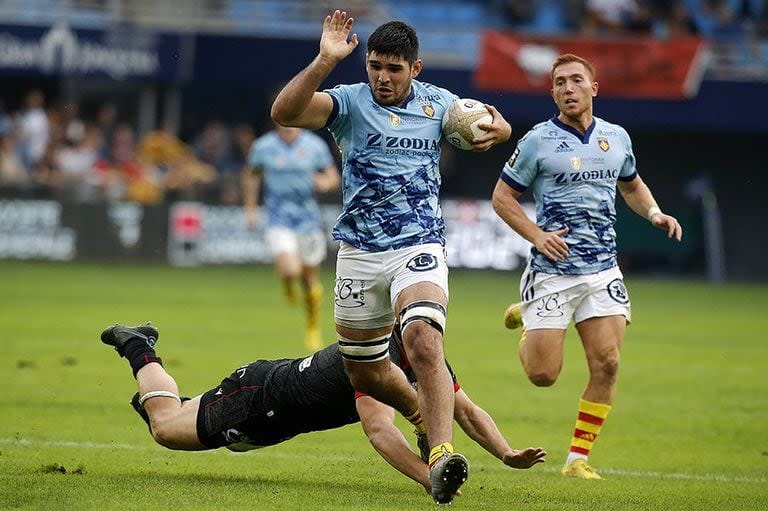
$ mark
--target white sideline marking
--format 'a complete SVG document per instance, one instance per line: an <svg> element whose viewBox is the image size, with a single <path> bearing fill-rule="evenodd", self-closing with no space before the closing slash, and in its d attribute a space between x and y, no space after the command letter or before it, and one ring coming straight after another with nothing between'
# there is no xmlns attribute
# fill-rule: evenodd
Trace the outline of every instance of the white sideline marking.
<svg viewBox="0 0 768 511"><path fill-rule="evenodd" d="M733 477L717 474L707 474L701 475L681 473L669 473L653 471L630 471L619 469L611 469L601 468L600 473L626 477L688 480L697 481L711 481L731 483L763 484L768 483L768 478ZM106 449L119 449L143 451L158 450L164 450L158 446L141 446L130 444L86 442L64 441L48 441L18 438L0 438L0 445L32 446L45 447L64 447ZM268 450L260 449L258 457L293 458L344 461L352 461L358 458L348 456L329 455L313 456L305 452L295 455L274 450ZM560 468L549 467L537 469L552 473L559 473ZM210 453L215 451L186 451L190 453ZM244 454L226 451L231 455L238 456Z"/></svg>
<svg viewBox="0 0 768 511"><path fill-rule="evenodd" d="M620 469L600 468L598 473L628 477L647 478L670 479L701 481L711 481L740 483L763 484L768 482L767 478L733 477L717 474L703 474L703 475L679 473L669 473L653 471L629 471ZM549 467L542 469L547 472L560 472L559 468Z"/></svg>

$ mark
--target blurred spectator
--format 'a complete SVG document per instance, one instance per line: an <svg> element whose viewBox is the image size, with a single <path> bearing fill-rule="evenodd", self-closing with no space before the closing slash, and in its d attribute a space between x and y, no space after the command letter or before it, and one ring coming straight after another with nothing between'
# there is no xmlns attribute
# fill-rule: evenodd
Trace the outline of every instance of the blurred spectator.
<svg viewBox="0 0 768 511"><path fill-rule="evenodd" d="M649 10L646 5L642 5L636 0L586 0L586 14L583 25L583 33L590 35L620 35L630 32L649 32L651 23Z"/></svg>
<svg viewBox="0 0 768 511"><path fill-rule="evenodd" d="M139 155L142 160L156 166L163 174L163 180L167 200L198 200L208 197L216 177L216 172L215 168L197 159L192 152L168 129L148 132L142 140L139 146Z"/></svg>
<svg viewBox="0 0 768 511"><path fill-rule="evenodd" d="M656 22L654 29L654 35L663 38L671 38L696 34L699 32L684 0L645 0L651 9Z"/></svg>
<svg viewBox="0 0 768 511"><path fill-rule="evenodd" d="M17 146L15 134L10 123L6 124L5 124L0 124L0 186L19 188L26 184L29 180L28 173L21 160Z"/></svg>
<svg viewBox="0 0 768 511"><path fill-rule="evenodd" d="M235 172L239 173L243 166L237 166L233 156L233 150L231 137L226 126L221 121L213 120L207 123L193 145L196 155L201 161L214 167L221 174Z"/></svg>
<svg viewBox="0 0 768 511"><path fill-rule="evenodd" d="M106 157L108 156L110 149L110 142L112 141L117 125L117 109L114 103L108 101L101 104L96 115L96 125L101 132L103 144L100 150L101 156Z"/></svg>
<svg viewBox="0 0 768 511"><path fill-rule="evenodd" d="M159 203L163 197L163 189L160 177L158 173L151 163L142 160L137 153L133 129L128 124L120 124L114 128L106 157L102 156L96 164L96 169L101 173L106 197L110 199L124 199L146 205Z"/></svg>
<svg viewBox="0 0 768 511"><path fill-rule="evenodd" d="M53 163L54 175L53 182L63 198L80 202L95 202L104 199L104 181L101 174L96 171L95 166L98 159L98 152L101 145L101 135L98 129L91 125L86 126L78 121L70 120L65 122L67 126L64 143L53 150Z"/></svg>
<svg viewBox="0 0 768 511"><path fill-rule="evenodd" d="M39 164L46 150L50 136L48 116L43 108L45 99L43 94L40 90L34 89L27 94L24 107L18 118L18 143L22 161L26 168L33 169Z"/></svg>

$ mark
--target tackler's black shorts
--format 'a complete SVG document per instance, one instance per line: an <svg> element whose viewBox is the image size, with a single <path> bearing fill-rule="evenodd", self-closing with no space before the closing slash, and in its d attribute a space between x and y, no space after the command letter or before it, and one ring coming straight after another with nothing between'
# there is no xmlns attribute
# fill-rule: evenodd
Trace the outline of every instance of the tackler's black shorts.
<svg viewBox="0 0 768 511"><path fill-rule="evenodd" d="M201 443L210 448L216 448L244 441L244 436L251 441L258 441L259 425L266 412L263 407L264 399L264 385L268 376L275 366L273 362L260 360L236 370L216 387L202 394L197 417L197 434Z"/></svg>

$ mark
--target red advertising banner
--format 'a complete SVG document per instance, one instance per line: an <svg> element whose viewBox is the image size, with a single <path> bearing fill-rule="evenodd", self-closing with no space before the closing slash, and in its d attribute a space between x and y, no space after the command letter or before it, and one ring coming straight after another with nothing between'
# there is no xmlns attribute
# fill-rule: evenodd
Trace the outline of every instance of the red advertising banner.
<svg viewBox="0 0 768 511"><path fill-rule="evenodd" d="M479 68L474 72L474 84L478 89L491 92L548 93L551 88L550 72L552 63L560 54L572 53L587 59L595 65L600 96L657 99L681 99L695 97L708 61L709 51L705 41L696 37L662 40L651 38L602 39L590 38L555 38L543 36L519 36L507 32L489 31L483 35Z"/></svg>

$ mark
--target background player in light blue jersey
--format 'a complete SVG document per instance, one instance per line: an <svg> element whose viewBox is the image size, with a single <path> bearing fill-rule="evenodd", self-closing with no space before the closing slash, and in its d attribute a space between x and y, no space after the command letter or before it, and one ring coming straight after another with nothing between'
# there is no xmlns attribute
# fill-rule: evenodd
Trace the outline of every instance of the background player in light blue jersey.
<svg viewBox="0 0 768 511"><path fill-rule="evenodd" d="M319 324L319 313L322 302L323 290L317 271L326 254L326 238L320 218L320 212L314 192L329 192L339 187L339 173L325 140L307 130L278 126L255 141L251 147L243 176L246 223L249 228L255 226L258 220L257 200L263 183L266 214L266 237L274 258L276 271L283 285L289 303L297 302L296 281L300 279L304 293L307 322L305 344L308 350L318 350L323 344Z"/></svg>
<svg viewBox="0 0 768 511"><path fill-rule="evenodd" d="M346 370L355 388L397 409L419 428L425 425L430 447L429 459L433 498L439 503L449 503L468 475L468 462L451 447L454 397L450 391L450 376L443 362L443 336L448 298L448 272L444 254L443 222L438 197L440 182L439 167L442 115L457 96L447 90L414 80L423 68L418 56L418 39L413 28L397 20L380 25L368 38L366 56L367 84L343 85L321 92L317 90L338 63L351 54L358 44L357 34L350 34L353 20L337 10L325 19L318 56L282 89L272 107L272 118L280 124L314 129L328 127L342 152L343 209L332 234L341 242L336 271L335 322ZM388 359L388 340L396 314L401 324L406 352L419 381L418 410L407 409L412 392L402 372ZM485 150L508 139L512 129L495 108L489 107L493 123L481 126L487 132L474 140L474 150Z"/></svg>
<svg viewBox="0 0 768 511"><path fill-rule="evenodd" d="M550 386L556 381L562 366L565 333L570 320L574 321L585 351L589 370L589 380L580 400L578 416L563 475L586 479L601 478L587 463L588 455L608 414L615 396L620 350L627 324L631 319L630 301L617 262L614 226L616 186L630 208L680 242L683 229L674 217L662 213L650 190L637 173L630 139L624 128L593 116L593 98L599 92L592 63L569 53L559 57L552 66L552 96L560 112L556 117L537 125L522 138L503 170L493 194L493 206L498 215L518 233L534 245L520 284L522 302L509 307L505 315L506 326L514 326L521 318L524 328L519 348L521 362L530 380L537 386ZM532 189L537 209L536 223L529 220L517 200L528 187Z"/></svg>

